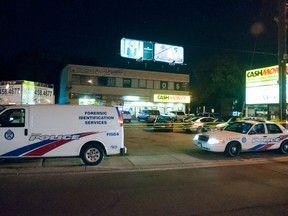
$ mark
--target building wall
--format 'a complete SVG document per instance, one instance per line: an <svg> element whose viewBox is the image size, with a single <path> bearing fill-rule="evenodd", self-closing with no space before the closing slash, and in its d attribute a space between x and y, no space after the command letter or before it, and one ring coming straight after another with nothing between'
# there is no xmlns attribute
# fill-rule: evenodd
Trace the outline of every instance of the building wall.
<svg viewBox="0 0 288 216"><path fill-rule="evenodd" d="M154 103L153 98L154 94L176 95L180 95L189 97L189 75L146 71L126 69L112 68L99 67L76 65L68 65L61 71L60 92L59 103L68 103L79 104L79 98L95 99L99 102L95 103L101 105L125 106L125 102L131 106L132 102L127 96L135 96L139 97L137 102L153 102L152 107L157 108L157 103ZM185 108L187 102L181 104L180 100L181 109ZM138 107L134 112L138 111L142 107ZM166 105L162 105L162 107L166 107ZM169 109L173 109L171 105Z"/></svg>

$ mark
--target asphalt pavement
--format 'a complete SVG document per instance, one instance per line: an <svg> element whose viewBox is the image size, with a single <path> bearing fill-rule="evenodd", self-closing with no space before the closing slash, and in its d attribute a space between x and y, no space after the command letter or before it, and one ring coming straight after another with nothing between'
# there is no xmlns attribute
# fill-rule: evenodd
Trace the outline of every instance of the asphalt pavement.
<svg viewBox="0 0 288 216"><path fill-rule="evenodd" d="M226 158L218 159L216 155L213 159L201 158L201 157L183 154L173 154L151 155L131 155L119 156L121 155L107 157L97 166L87 166L83 164L80 158L56 158L34 159L18 159L0 160L0 175L15 174L36 174L55 173L100 172L118 172L141 171L161 170L197 168L223 166L230 166L252 164L257 164L273 162L280 162L288 163L288 157L286 156L273 155L268 153L270 155L263 157L250 157L246 158L242 157L236 158Z"/></svg>

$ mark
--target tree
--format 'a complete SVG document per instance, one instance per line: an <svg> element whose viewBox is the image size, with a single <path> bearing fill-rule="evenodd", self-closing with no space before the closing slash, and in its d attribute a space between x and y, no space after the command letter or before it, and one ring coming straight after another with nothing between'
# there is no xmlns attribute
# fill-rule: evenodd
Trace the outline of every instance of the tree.
<svg viewBox="0 0 288 216"><path fill-rule="evenodd" d="M221 102L225 99L231 99L231 107L233 99L242 102L244 101L245 85L245 71L241 68L237 62L235 57L225 56L214 56L199 64L195 71L193 75L194 79L192 83L192 94L193 98L196 98L194 105L194 108L198 106L205 106L210 109L213 108L218 112L221 112ZM237 111L241 111L241 106Z"/></svg>

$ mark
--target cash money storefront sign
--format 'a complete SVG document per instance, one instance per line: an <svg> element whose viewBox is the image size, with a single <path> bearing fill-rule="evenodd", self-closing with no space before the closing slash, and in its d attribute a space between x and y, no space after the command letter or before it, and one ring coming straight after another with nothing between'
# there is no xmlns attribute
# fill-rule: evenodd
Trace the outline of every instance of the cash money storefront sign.
<svg viewBox="0 0 288 216"><path fill-rule="evenodd" d="M154 94L154 102L165 102L169 103L167 102L174 103L190 103L190 96L188 95L189 96L181 95L174 95L158 94Z"/></svg>

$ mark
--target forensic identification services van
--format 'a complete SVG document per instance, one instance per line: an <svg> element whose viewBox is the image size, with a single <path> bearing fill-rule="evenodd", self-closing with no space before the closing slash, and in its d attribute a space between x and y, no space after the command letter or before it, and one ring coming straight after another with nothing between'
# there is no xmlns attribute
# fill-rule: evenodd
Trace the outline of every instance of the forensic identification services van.
<svg viewBox="0 0 288 216"><path fill-rule="evenodd" d="M124 137L123 124L120 111L114 107L82 105L26 105L22 106L10 106L2 107L0 114L0 158L31 157L70 157L79 156L86 165L96 165L100 163L105 155L124 154L128 151L124 145Z"/></svg>

